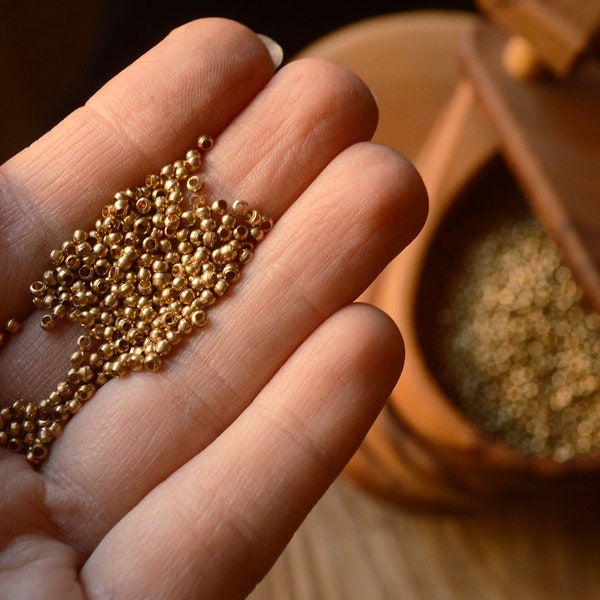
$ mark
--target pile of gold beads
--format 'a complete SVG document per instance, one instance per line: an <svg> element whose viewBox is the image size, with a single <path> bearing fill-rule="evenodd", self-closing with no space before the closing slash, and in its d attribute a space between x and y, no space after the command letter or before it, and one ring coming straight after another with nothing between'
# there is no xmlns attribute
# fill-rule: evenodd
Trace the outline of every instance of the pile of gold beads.
<svg viewBox="0 0 600 600"><path fill-rule="evenodd" d="M158 175L148 175L143 187L133 187L115 194L112 203L104 207L92 231L75 230L72 238L50 253L51 268L30 286L34 306L45 311L40 324L46 330L52 330L61 319L80 324L84 330L70 359L71 366L65 378L47 398L36 404L19 400L0 411L0 445L25 454L30 463L39 464L47 457L50 445L61 433L65 425L105 382L131 371L158 370L164 357L188 335L207 323L207 309L239 279L241 268L252 259L255 246L272 227L272 220L250 208L245 201L235 201L230 209L224 200L208 201L201 193L204 183L199 173L204 153L212 148L214 139L202 135L198 140L198 149L189 150L184 159L164 166ZM5 336L19 331L19 323L12 318L7 324Z"/></svg>
<svg viewBox="0 0 600 600"><path fill-rule="evenodd" d="M443 235L456 238L440 247L428 266L432 280L420 299L429 307L421 315L422 339L430 366L441 386L468 418L490 434L527 453L548 457L561 462L580 455L600 452L600 315L588 305L556 245L526 207L519 206L502 197L497 199L505 208L498 210L487 207L491 219L471 241L466 241L465 230L474 233L479 225L459 219Z"/></svg>

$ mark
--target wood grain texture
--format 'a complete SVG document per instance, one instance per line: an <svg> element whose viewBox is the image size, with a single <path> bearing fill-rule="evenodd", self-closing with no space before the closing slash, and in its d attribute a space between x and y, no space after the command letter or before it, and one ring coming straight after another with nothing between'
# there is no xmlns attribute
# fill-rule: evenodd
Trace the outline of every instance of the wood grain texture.
<svg viewBox="0 0 600 600"><path fill-rule="evenodd" d="M465 513L441 513L410 511L369 495L346 480L338 480L311 513L271 571L251 595L250 600L382 600L411 599L438 600L456 599L515 600L523 599L594 600L600 593L600 544L600 503L597 498L584 496L565 498L559 503L519 504L487 512Z"/></svg>
<svg viewBox="0 0 600 600"><path fill-rule="evenodd" d="M477 0L477 5L488 13L490 17L512 31L526 38L535 49L544 63L558 75L565 76L586 53L597 48L600 35L600 3L596 0Z"/></svg>

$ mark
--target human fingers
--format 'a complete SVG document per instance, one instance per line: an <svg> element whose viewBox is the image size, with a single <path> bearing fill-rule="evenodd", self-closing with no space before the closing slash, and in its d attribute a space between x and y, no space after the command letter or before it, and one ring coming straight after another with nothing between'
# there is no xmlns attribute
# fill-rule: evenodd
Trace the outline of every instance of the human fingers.
<svg viewBox="0 0 600 600"><path fill-rule="evenodd" d="M413 169L393 151L370 144L356 144L338 156L280 219L259 250L233 297L212 308L211 328L190 339L160 374L141 373L105 384L59 437L43 470L48 482L48 501L62 528L73 536L72 541L84 554L93 548L104 534L154 486L208 445L228 427L310 333L339 308L353 301L393 256L414 236L424 217L424 191Z"/></svg>
<svg viewBox="0 0 600 600"><path fill-rule="evenodd" d="M258 208L277 218L339 152L353 143L370 137L376 124L377 111L370 91L350 72L323 61L307 60L293 63L281 71L225 131L205 160L206 187L214 197L247 198ZM36 363L35 373L28 377L30 394L41 398L57 384L57 375L69 368L67 357L73 352L76 331L60 329L49 336L36 326L41 314L37 313L29 319L30 324L0 357L0 384L6 396L14 400L22 396L21 382L28 365ZM31 278L40 279L40 272ZM44 356L45 360L39 363L39 356Z"/></svg>
<svg viewBox="0 0 600 600"><path fill-rule="evenodd" d="M80 579L88 598L123 597L132 599L152 597L177 598L244 598L267 571L306 514L345 464L370 426L395 383L402 364L403 348L397 329L385 315L366 305L351 305L331 316L297 349L249 407L206 451L193 458L142 500L102 541L80 572Z"/></svg>

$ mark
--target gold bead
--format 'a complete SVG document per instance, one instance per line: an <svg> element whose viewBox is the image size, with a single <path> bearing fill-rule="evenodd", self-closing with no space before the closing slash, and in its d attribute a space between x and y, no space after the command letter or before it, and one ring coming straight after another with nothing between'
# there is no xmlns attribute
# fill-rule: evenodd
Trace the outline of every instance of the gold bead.
<svg viewBox="0 0 600 600"><path fill-rule="evenodd" d="M202 135L198 138L197 143L198 147L201 151L206 152L210 151L214 145L214 139L207 135Z"/></svg>
<svg viewBox="0 0 600 600"><path fill-rule="evenodd" d="M228 206L227 202L223 199L219 199L212 203L211 208L212 212L216 215L222 216L223 215L227 212Z"/></svg>
<svg viewBox="0 0 600 600"><path fill-rule="evenodd" d="M150 353L145 356L144 361L144 366L147 370L152 371L156 371L160 369L161 363L161 359L156 353Z"/></svg>
<svg viewBox="0 0 600 600"><path fill-rule="evenodd" d="M273 219L269 217L263 216L261 220L260 227L263 232L266 233L271 230L274 224Z"/></svg>
<svg viewBox="0 0 600 600"><path fill-rule="evenodd" d="M164 356L168 354L171 348L171 347L170 343L166 340L158 340L154 347L156 353L160 356Z"/></svg>
<svg viewBox="0 0 600 600"><path fill-rule="evenodd" d="M245 215L246 221L252 226L254 226L259 225L262 220L262 215L256 210L249 210Z"/></svg>
<svg viewBox="0 0 600 600"><path fill-rule="evenodd" d="M239 266L235 263L230 263L225 265L223 269L222 274L224 278L228 283L232 283L238 280L240 275Z"/></svg>
<svg viewBox="0 0 600 600"><path fill-rule="evenodd" d="M215 231L207 231L203 233L202 238L202 242L207 248L211 248L214 247L217 241L217 235Z"/></svg>
<svg viewBox="0 0 600 600"><path fill-rule="evenodd" d="M207 313L203 310L196 310L191 314L190 321L194 327L203 327L208 321Z"/></svg>
<svg viewBox="0 0 600 600"><path fill-rule="evenodd" d="M247 202L243 200L235 200L232 206L235 215L241 216L245 216L249 210L249 206Z"/></svg>
<svg viewBox="0 0 600 600"><path fill-rule="evenodd" d="M13 334L19 332L21 328L21 324L18 320L14 319L9 319L6 324L5 328L8 333Z"/></svg>
<svg viewBox="0 0 600 600"><path fill-rule="evenodd" d="M8 449L9 449L16 452L20 452L23 446L22 441L18 438L13 437L9 437L9 438L6 445Z"/></svg>
<svg viewBox="0 0 600 600"><path fill-rule="evenodd" d="M216 295L220 297L224 295L227 290L229 286L229 284L226 280L222 279L220 279L216 284L213 289L213 290Z"/></svg>
<svg viewBox="0 0 600 600"><path fill-rule="evenodd" d="M173 177L174 173L174 168L172 164L167 164L161 169L160 174L161 178L163 182Z"/></svg>
<svg viewBox="0 0 600 600"><path fill-rule="evenodd" d="M55 328L56 326L56 319L53 315L49 314L46 314L41 318L40 323L41 327L46 330L51 330Z"/></svg>
<svg viewBox="0 0 600 600"><path fill-rule="evenodd" d="M39 464L44 461L48 454L48 447L41 442L34 443L31 448L27 453L26 457L29 463L35 465Z"/></svg>
<svg viewBox="0 0 600 600"><path fill-rule="evenodd" d="M179 180L186 179L189 175L189 171L186 164L182 161L178 161L174 164L175 168L175 178Z"/></svg>
<svg viewBox="0 0 600 600"><path fill-rule="evenodd" d="M247 248L244 248L240 253L238 259L238 263L239 261L240 265L244 265L251 261L253 257L253 252Z"/></svg>
<svg viewBox="0 0 600 600"><path fill-rule="evenodd" d="M59 249L56 249L51 251L50 256L50 261L53 266L57 266L62 262L64 255L63 251Z"/></svg>
<svg viewBox="0 0 600 600"><path fill-rule="evenodd" d="M170 274L163 272L155 272L152 277L152 284L156 290L162 290L166 288L169 283L171 278Z"/></svg>
<svg viewBox="0 0 600 600"><path fill-rule="evenodd" d="M55 437L52 433L48 427L43 427L39 429L38 434L38 438L42 444L48 444L54 441Z"/></svg>

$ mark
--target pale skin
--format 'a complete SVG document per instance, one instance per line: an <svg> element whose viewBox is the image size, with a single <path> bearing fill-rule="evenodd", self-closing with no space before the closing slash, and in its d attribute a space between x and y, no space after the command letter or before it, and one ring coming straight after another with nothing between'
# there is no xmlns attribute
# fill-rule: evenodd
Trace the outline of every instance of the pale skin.
<svg viewBox="0 0 600 600"><path fill-rule="evenodd" d="M373 307L353 302L384 267L417 233L426 215L426 191L412 166L394 151L368 142L376 125L377 107L366 86L344 68L316 60L293 61L275 74L269 53L256 35L236 23L213 19L194 22L178 29L94 95L88 103L0 169L0 225L0 321L17 316L25 327L0 353L0 385L4 405L22 396L28 401L47 395L63 372L77 334L70 326L49 334L37 327L40 313L33 313L27 287L46 269L47 253L80 228L89 228L116 190L143 183L145 175L184 155L202 132L218 140L206 160L207 186L216 197L247 200L277 221L233 291L209 312L209 326L187 340L157 373L134 373L106 384L67 426L42 467L34 470L22 456L2 448L0 457L0 597L36 599L123 598L236 598L245 596L267 572L307 513L343 468L381 409L402 368L402 338L390 319Z"/></svg>

